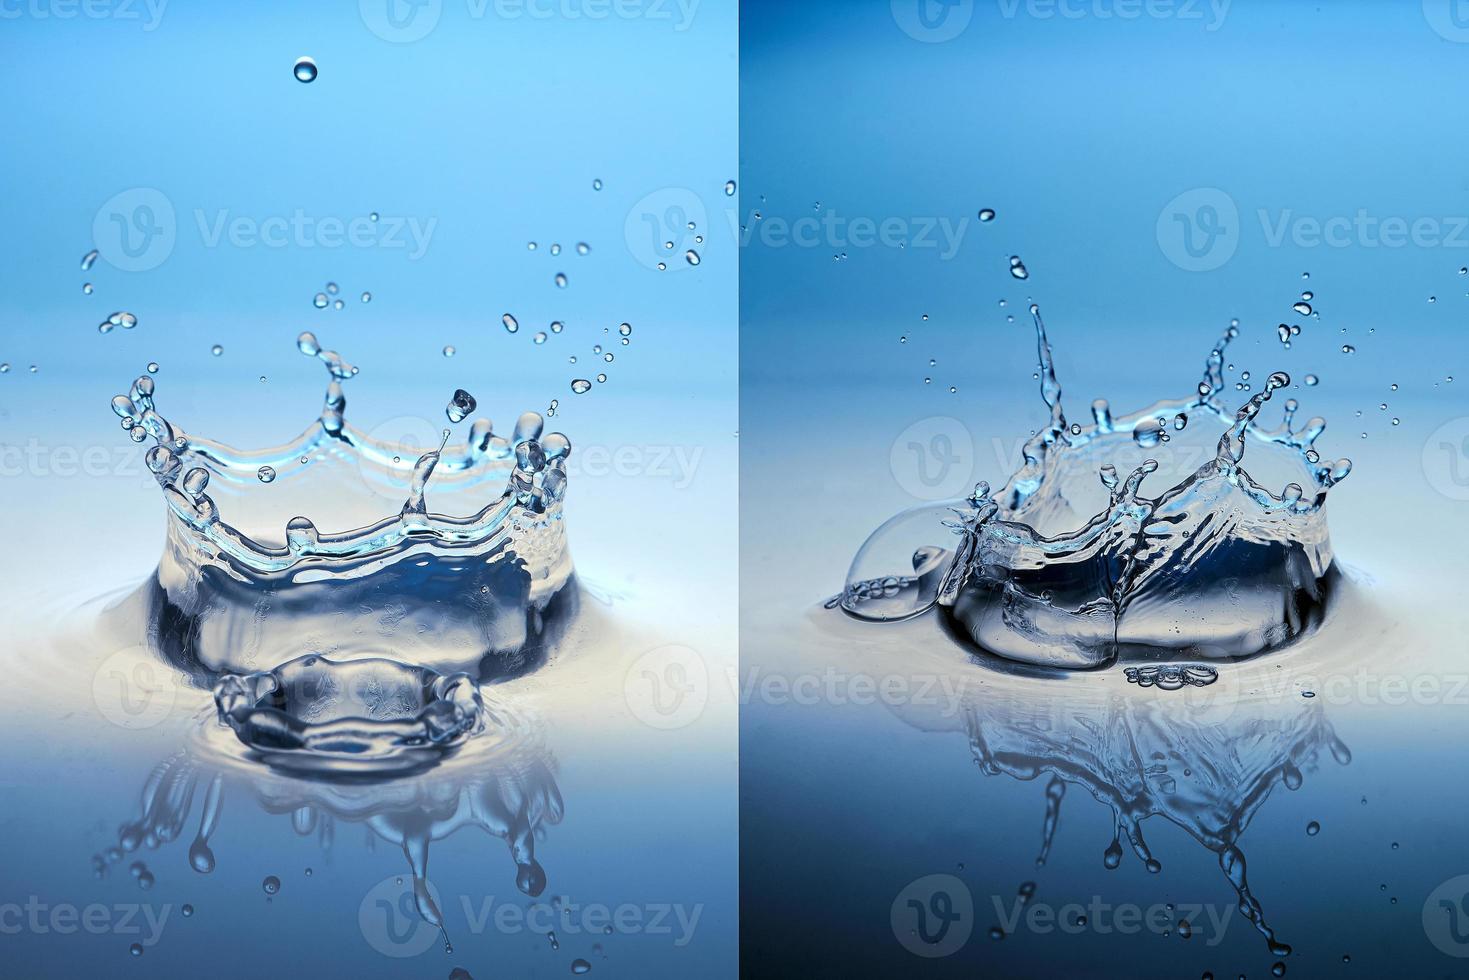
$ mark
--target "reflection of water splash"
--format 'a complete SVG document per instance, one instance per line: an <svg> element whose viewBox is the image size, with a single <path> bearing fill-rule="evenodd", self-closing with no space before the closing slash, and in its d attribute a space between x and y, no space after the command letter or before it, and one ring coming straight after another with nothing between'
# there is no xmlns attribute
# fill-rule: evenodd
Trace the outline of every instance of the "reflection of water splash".
<svg viewBox="0 0 1469 980"><path fill-rule="evenodd" d="M1032 686L965 700L964 726L976 763L985 775L1003 774L1025 781L1048 776L1039 866L1044 864L1059 824L1060 808L1067 786L1079 785L1113 812L1113 837L1102 858L1106 868L1118 868L1123 857L1123 839L1151 873L1162 870L1144 838L1142 824L1155 815L1177 825L1217 855L1219 865L1238 896L1239 910L1264 937L1275 956L1289 955L1290 947L1277 939L1247 881L1245 857L1236 843L1257 811L1278 783L1294 791L1303 784L1303 772L1313 768L1323 744L1339 764L1349 764L1350 752L1335 735L1319 702L1300 702L1284 708L1238 700L1234 690L1214 695L1206 688L1191 699L1182 695L1133 694L1056 699Z"/></svg>
<svg viewBox="0 0 1469 980"><path fill-rule="evenodd" d="M473 679L467 674L442 675L427 668L407 666L387 659L367 659L338 664L323 657L306 656L269 671L246 675L225 675L213 690L220 723L228 725L254 757L284 771L355 777L419 770L432 764L484 725L484 703Z"/></svg>
<svg viewBox="0 0 1469 980"><path fill-rule="evenodd" d="M1292 382L1278 371L1235 412L1221 400L1224 349L1239 331L1231 326L1211 353L1195 398L1163 402L1124 418L1114 418L1105 400L1093 403L1091 426L1066 421L1045 328L1037 307L1032 305L1043 397L1051 419L1023 448L1023 465L996 494L983 482L968 499L918 507L885 523L860 550L837 603L857 618L882 621L907 619L939 604L984 648L1021 662L1081 668L1105 663L1120 655L1242 657L1289 642L1320 623L1333 562L1324 509L1328 490L1351 472L1349 459L1323 464L1314 444L1326 425L1319 417L1293 428L1298 405L1290 398L1278 428L1263 430L1257 417L1270 396ZM1251 441L1251 466L1284 482L1279 495L1263 487L1241 464ZM1161 469L1169 487L1155 496L1144 496L1141 483ZM932 546L945 527L961 536L952 552ZM1123 480L1116 465L1130 453L1146 452Z"/></svg>
<svg viewBox="0 0 1469 980"><path fill-rule="evenodd" d="M156 766L143 785L138 818L119 825L116 843L91 859L98 877L142 850L160 850L179 838L199 796L198 829L186 859L196 873L210 874L219 863L210 843L220 824L223 801L243 794L267 813L288 816L294 834L316 837L325 856L334 852L337 822L366 825L369 845L378 838L400 847L413 877L413 895L422 919L443 931L445 922L428 886L429 846L470 825L506 842L515 870L516 887L531 898L542 894L548 877L536 857L536 837L563 818L565 808L553 773L554 762L529 725L501 706L490 705L496 726L476 740L474 764L398 780L365 783L294 778L261 770L245 773L232 765L211 763L201 747L182 750Z"/></svg>
<svg viewBox="0 0 1469 980"><path fill-rule="evenodd" d="M185 433L155 409L153 377L143 375L112 406L135 441L155 440L145 457L168 503L168 542L156 576L153 622L183 638L177 660L185 667L242 672L275 666L296 654L317 651L345 657L392 645L395 656L447 671L469 669L486 678L522 672L536 656L536 641L573 573L562 516L570 442L560 433L543 433L544 421L535 411L522 414L509 437L496 434L489 419L476 418L463 445L444 445L420 454L364 433L346 422L342 383L359 372L305 332L297 346L326 365L329 381L323 411L306 431L282 447L246 452ZM325 533L308 517L298 515L272 527L249 528L250 505L276 501L298 477L347 465L363 478L398 486L405 502L397 513L354 529ZM434 493L470 495L468 514L431 513L426 498L432 477ZM471 492L490 480L503 480L501 493L486 503ZM221 515L222 500L236 497L239 511L226 521ZM312 635L318 643L302 646L302 637Z"/></svg>

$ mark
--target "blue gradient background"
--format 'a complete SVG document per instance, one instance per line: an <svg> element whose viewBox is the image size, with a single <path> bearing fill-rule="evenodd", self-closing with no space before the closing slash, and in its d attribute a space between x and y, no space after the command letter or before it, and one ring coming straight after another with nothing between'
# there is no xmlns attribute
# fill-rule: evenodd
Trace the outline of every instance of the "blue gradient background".
<svg viewBox="0 0 1469 980"><path fill-rule="evenodd" d="M630 714L621 689L627 663L650 646L690 645L719 673L734 667L735 528L735 504L736 250L721 213L736 166L736 18L732 2L631 7L632 16L578 17L579 4L538 5L547 18L450 0L422 8L440 19L424 39L398 44L374 35L356 3L219 5L171 1L154 30L105 6L101 16L55 17L56 5L7 6L0 28L3 146L0 359L15 366L0 378L7 544L13 558L1 573L8 626L3 824L15 845L0 881L0 901L172 903L175 913L158 945L131 959L126 936L0 936L6 975L445 976L458 964L477 976L565 976L574 957L592 958L597 976L728 975L735 958L735 728L733 699L714 700L696 723L678 733L647 729ZM347 386L349 420L368 430L393 418L437 428L452 389L466 387L503 432L520 412L560 399L555 421L580 454L632 449L632 471L573 475L566 513L579 574L615 601L616 635L584 637L582 657L550 682L577 689L544 719L568 816L539 846L553 893L586 903L700 903L704 914L688 947L650 936L601 937L606 959L590 955L591 938L469 935L456 901L445 916L458 951L396 962L376 955L357 930L356 909L367 887L407 866L390 845L364 851L358 827L341 827L332 868L289 832L289 819L227 800L211 878L188 870L184 842L146 857L159 883L142 896L122 866L95 882L87 861L132 813L148 770L178 747L176 726L124 733L97 718L87 659L58 637L85 625L83 602L134 584L153 569L163 538L163 506L106 402L156 360L160 408L191 431L249 447L284 442L319 412L324 372L294 350L304 328L363 369ZM197 219L290 217L298 208L314 218L409 217L436 224L421 258L393 248L208 245ZM132 188L156 188L176 209L177 241L164 262L146 271L78 267L103 202ZM434 846L429 875L442 894L519 899L502 844L467 831ZM692 198L708 217L702 265L655 272L627 230ZM79 476L58 454L105 451L105 472ZM115 309L137 313L138 328L99 336L95 325ZM688 472L657 472L653 454L675 447L696 462ZM345 310L314 310L310 299L328 280L340 283ZM313 56L321 75L308 86L291 77L298 56ZM606 369L610 381L579 397L568 382ZM270 872L287 883L269 906L259 884ZM555 318L568 327L541 347L531 340ZM633 323L632 345L617 345L617 323ZM523 324L513 337L499 323L508 310ZM594 342L617 353L611 366L592 355ZM200 910L186 922L176 912L183 901Z"/></svg>
<svg viewBox="0 0 1469 980"><path fill-rule="evenodd" d="M1337 558L1368 577L1371 613L1357 633L1375 671L1442 680L1463 678L1465 503L1452 475L1469 473L1465 397L1468 236L1432 247L1272 245L1257 216L1416 218L1436 219L1447 235L1469 210L1463 89L1469 46L1435 32L1422 4L1232 2L1218 27L1173 16L1104 16L1119 5L1032 6L979 2L951 7L972 17L952 40L927 44L903 32L893 11L915 3L747 1L741 21L741 221L749 230L741 267L741 643L744 674L816 675L861 665L812 611L837 590L858 544L887 517L918 502L912 471L891 461L900 432L933 417L957 418L967 480L1004 481L1019 440L1044 422L1026 302L1042 305L1071 417L1102 395L1120 412L1192 391L1211 345L1234 316L1243 330L1227 359L1259 380L1274 369L1292 373L1305 416L1325 415L1324 455L1352 457L1357 468L1329 506ZM741 711L743 964L753 976L776 966L806 975L1163 976L1266 974L1274 958L1237 915L1218 949L1155 937L1014 935L991 943L985 911L963 951L922 962L905 952L888 925L889 906L907 882L938 871L961 875L980 903L1035 878L1046 901L1234 901L1212 857L1173 827L1147 825L1164 873L1149 877L1129 853L1118 872L1103 872L1100 853L1111 832L1109 813L1073 789L1045 876L1031 867L1044 805L1041 784L979 778L962 734L920 732L880 706L780 704L754 697ZM1297 947L1286 975L1462 975L1463 967L1428 944L1418 915L1434 886L1469 869L1469 846L1461 831L1466 705L1390 706L1353 697L1327 714L1356 757L1348 768L1325 762L1294 795L1277 788L1242 839L1256 892L1283 937ZM1230 258L1210 271L1186 272L1161 247L1158 222L1176 196L1196 188L1219 188L1237 207ZM827 215L903 222L910 231L905 249L819 237L811 247L771 244L760 226ZM964 228L955 254L915 244L923 221ZM1302 288L1314 290L1320 321L1291 314ZM1280 321L1304 325L1291 351L1274 338ZM1009 277L1008 256L1023 256L1029 281ZM1308 842L1302 827L1314 818L1329 829Z"/></svg>

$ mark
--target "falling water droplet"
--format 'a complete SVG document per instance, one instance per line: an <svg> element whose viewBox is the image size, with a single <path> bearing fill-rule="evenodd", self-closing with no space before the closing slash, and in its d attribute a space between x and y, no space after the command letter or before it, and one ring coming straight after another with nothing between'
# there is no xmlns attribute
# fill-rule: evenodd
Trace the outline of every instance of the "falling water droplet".
<svg viewBox="0 0 1469 980"><path fill-rule="evenodd" d="M601 179L594 179L592 186L595 191L600 191L603 187L603 183Z"/></svg>
<svg viewBox="0 0 1469 980"><path fill-rule="evenodd" d="M309 57L302 57L296 61L293 71L296 79L303 83L311 83L317 78L318 69L313 59Z"/></svg>
<svg viewBox="0 0 1469 980"><path fill-rule="evenodd" d="M92 249L83 256L80 267L82 271L87 271L91 269L99 254L98 249Z"/></svg>
<svg viewBox="0 0 1469 980"><path fill-rule="evenodd" d="M576 379L571 382L571 390L575 393L580 394L585 393L591 389L591 382L585 379Z"/></svg>
<svg viewBox="0 0 1469 980"><path fill-rule="evenodd" d="M457 424L462 421L476 410L477 403L474 397L463 389L456 389L445 409L446 414L450 421Z"/></svg>
<svg viewBox="0 0 1469 980"><path fill-rule="evenodd" d="M689 265L694 266L698 266L701 261L699 254L691 249L686 252L685 258Z"/></svg>
<svg viewBox="0 0 1469 980"><path fill-rule="evenodd" d="M988 208L983 208L978 213L979 221L987 223L993 221L996 215L995 210Z"/></svg>
<svg viewBox="0 0 1469 980"><path fill-rule="evenodd" d="M502 314L502 322L508 332L513 333L517 332L519 328L519 324L515 317L508 313Z"/></svg>
<svg viewBox="0 0 1469 980"><path fill-rule="evenodd" d="M559 272L554 276L554 281L557 287L564 289L567 285L567 278L565 274Z"/></svg>
<svg viewBox="0 0 1469 980"><path fill-rule="evenodd" d="M1017 279L1023 280L1028 278L1028 271L1019 256L1011 256L1009 261L1011 276Z"/></svg>
<svg viewBox="0 0 1469 980"><path fill-rule="evenodd" d="M257 477L260 482L267 484L273 482L276 477L276 471L271 467L266 465L260 467L257 471Z"/></svg>
<svg viewBox="0 0 1469 980"><path fill-rule="evenodd" d="M725 196L733 196L737 190L737 182L734 180L728 180L724 187Z"/></svg>

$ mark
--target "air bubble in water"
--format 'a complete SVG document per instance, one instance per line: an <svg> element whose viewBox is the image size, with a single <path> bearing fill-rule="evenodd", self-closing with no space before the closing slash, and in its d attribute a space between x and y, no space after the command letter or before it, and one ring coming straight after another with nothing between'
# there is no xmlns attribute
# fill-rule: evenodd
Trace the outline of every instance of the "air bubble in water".
<svg viewBox="0 0 1469 980"><path fill-rule="evenodd" d="M293 71L295 78L301 83L311 83L317 78L318 69L313 59L309 57L302 57L296 61Z"/></svg>

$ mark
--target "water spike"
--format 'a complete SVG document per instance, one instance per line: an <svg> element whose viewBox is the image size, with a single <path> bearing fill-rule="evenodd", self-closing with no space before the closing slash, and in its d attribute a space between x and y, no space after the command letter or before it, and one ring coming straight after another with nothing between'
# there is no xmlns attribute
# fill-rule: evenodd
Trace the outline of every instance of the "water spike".
<svg viewBox="0 0 1469 980"><path fill-rule="evenodd" d="M1041 847L1035 862L1037 868L1044 867L1048 859L1058 824L1060 806L1066 790L1066 785L1059 777L1053 774L1045 789L1046 806L1043 827L1043 837Z"/></svg>
<svg viewBox="0 0 1469 980"><path fill-rule="evenodd" d="M1091 410L1094 423L1100 433L1107 433L1113 431L1113 420L1109 403L1106 399L1098 398L1091 403Z"/></svg>
<svg viewBox="0 0 1469 980"><path fill-rule="evenodd" d="M444 429L439 449L423 453L414 464L410 487L410 495L402 510L403 515L415 514L420 515L426 514L426 506L424 498L426 487L440 459L450 434L449 429Z"/></svg>
<svg viewBox="0 0 1469 980"><path fill-rule="evenodd" d="M1269 400L1275 391L1290 384L1289 375L1283 372L1275 372L1270 375L1263 390L1252 396L1236 413L1234 422L1226 433L1221 436L1217 448L1216 459L1221 467L1231 468L1243 459L1246 429L1256 418L1265 402Z"/></svg>
<svg viewBox="0 0 1469 980"><path fill-rule="evenodd" d="M1061 400L1062 390L1055 373L1052 352L1038 305L1033 303L1029 308L1034 322L1041 379L1041 393L1044 401L1051 411L1051 425L1056 432L1064 432L1066 427Z"/></svg>

